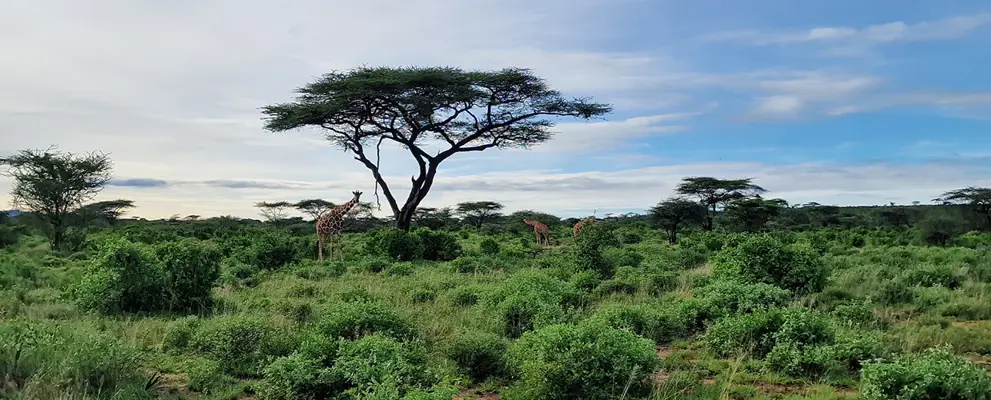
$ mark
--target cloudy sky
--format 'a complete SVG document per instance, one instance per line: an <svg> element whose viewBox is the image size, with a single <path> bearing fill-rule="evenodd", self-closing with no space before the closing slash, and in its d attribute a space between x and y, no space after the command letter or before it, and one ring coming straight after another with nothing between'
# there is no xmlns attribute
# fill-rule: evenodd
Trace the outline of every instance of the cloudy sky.
<svg viewBox="0 0 991 400"><path fill-rule="evenodd" d="M345 201L355 189L372 199L373 182L367 170L313 131L263 132L260 106L291 100L293 89L326 72L360 66L452 65L469 69L530 68L568 96L589 96L614 105L616 111L603 121L558 124L554 140L529 151L488 151L457 156L447 161L424 206L443 206L470 200L500 200L509 210L534 209L569 216L643 210L668 196L682 176L751 177L775 195L796 203L863 204L925 202L947 190L973 185L991 185L991 55L991 4L960 0L752 0L544 0L532 3L521 0L293 0L7 0L0 7L0 154L52 145L74 152L98 150L112 154L117 179L99 198L136 200L135 215L152 219L177 214L258 216L253 202L312 198ZM408 183L410 159L400 148L383 152L384 171L396 182ZM7 203L11 181L0 179L0 202Z"/></svg>

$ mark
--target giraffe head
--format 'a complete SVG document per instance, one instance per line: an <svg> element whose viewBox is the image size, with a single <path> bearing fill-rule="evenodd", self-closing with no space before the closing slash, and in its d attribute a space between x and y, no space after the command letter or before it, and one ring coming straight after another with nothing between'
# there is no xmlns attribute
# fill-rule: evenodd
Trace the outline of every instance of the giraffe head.
<svg viewBox="0 0 991 400"><path fill-rule="evenodd" d="M359 191L353 191L352 193L354 196L354 200L357 201L361 195L363 193Z"/></svg>

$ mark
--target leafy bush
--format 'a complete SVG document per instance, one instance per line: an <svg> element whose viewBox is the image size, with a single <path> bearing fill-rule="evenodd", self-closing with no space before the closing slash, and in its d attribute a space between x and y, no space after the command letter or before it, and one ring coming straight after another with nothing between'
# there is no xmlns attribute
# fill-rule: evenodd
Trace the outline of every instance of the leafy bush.
<svg viewBox="0 0 991 400"><path fill-rule="evenodd" d="M598 224L592 224L584 227L582 232L572 250L576 265L578 269L592 270L598 273L600 278L607 279L611 277L613 272L612 267L602 254L602 248L605 244L610 233L605 230Z"/></svg>
<svg viewBox="0 0 991 400"><path fill-rule="evenodd" d="M0 320L0 375L4 376L5 386L0 392L1 398L9 388L21 388L39 398L95 398L101 394L114 393L123 398L153 398L152 394L144 390L144 384L149 378L142 373L140 353L135 349L124 345L107 333L89 327L68 325L60 322L37 322L20 319Z"/></svg>
<svg viewBox="0 0 991 400"><path fill-rule="evenodd" d="M717 354L723 356L729 356L734 354L738 351L750 352L755 358L761 358L772 350L774 346L774 333L780 329L784 321L780 310L760 310L750 314L735 315L720 319L711 325L706 332L704 340L707 346Z"/></svg>
<svg viewBox="0 0 991 400"><path fill-rule="evenodd" d="M342 343L339 354L332 367L333 371L344 379L349 388L346 392L350 394L365 393L372 391L378 392L384 386L395 394L403 395L408 391L418 388L428 388L437 382L427 367L427 357L425 349L416 342L404 343L380 333L375 333L351 342Z"/></svg>
<svg viewBox="0 0 991 400"><path fill-rule="evenodd" d="M77 303L81 308L108 314L127 312L155 311L163 309L165 305L164 289L165 285L162 269L146 246L130 242L121 238L107 240L101 247L96 257L86 268L81 279L75 286L74 290Z"/></svg>
<svg viewBox="0 0 991 400"><path fill-rule="evenodd" d="M21 235L21 231L15 227L10 226L0 225L0 249L2 249L15 246L19 243Z"/></svg>
<svg viewBox="0 0 991 400"><path fill-rule="evenodd" d="M467 306L471 306L477 303L481 296L481 292L480 287L469 285L467 286L462 286L456 287L450 290L447 295L451 304L464 307Z"/></svg>
<svg viewBox="0 0 991 400"><path fill-rule="evenodd" d="M862 368L862 396L868 400L898 399L915 400L958 399L991 399L991 378L985 370L964 359L955 356L947 347L928 349L920 354L907 354L892 362L869 363Z"/></svg>
<svg viewBox="0 0 991 400"><path fill-rule="evenodd" d="M162 346L163 350L168 351L183 350L189 348L192 339L201 321L199 317L195 316L188 316L169 322L166 326Z"/></svg>
<svg viewBox="0 0 991 400"><path fill-rule="evenodd" d="M279 335L269 324L259 319L248 317L234 316L232 317L216 317L211 319L203 320L190 342L191 347L202 354L220 363L225 372L231 373L237 376L258 376L265 364L267 357L280 355L285 349L280 346Z"/></svg>
<svg viewBox="0 0 991 400"><path fill-rule="evenodd" d="M473 382L479 383L492 376L500 376L505 373L506 364L505 359L505 353L508 347L508 341L498 335L482 332L471 332L458 335L443 345L442 351L444 355L454 361L465 375L470 377Z"/></svg>
<svg viewBox="0 0 991 400"><path fill-rule="evenodd" d="M189 379L188 388L191 390L209 394L224 387L225 381L221 366L219 362L208 359L197 358L189 360L184 369Z"/></svg>
<svg viewBox="0 0 991 400"><path fill-rule="evenodd" d="M642 396L647 389L645 382L658 363L653 342L629 332L594 323L585 323L577 325L552 325L525 334L511 346L508 355L511 369L519 379L514 398L525 399L618 399L628 382L632 382L629 392L630 397Z"/></svg>
<svg viewBox="0 0 991 400"><path fill-rule="evenodd" d="M386 256L395 261L409 261L422 258L425 250L424 245L419 237L409 232L394 228L386 228L374 232L366 243L366 252L371 255L375 255Z"/></svg>
<svg viewBox="0 0 991 400"><path fill-rule="evenodd" d="M390 308L382 303L372 302L353 302L338 305L330 309L317 323L317 330L322 334L331 338L341 338L353 340L375 333L386 335L401 340L411 339L419 336L413 325L398 315Z"/></svg>
<svg viewBox="0 0 991 400"><path fill-rule="evenodd" d="M426 260L439 261L448 261L456 258L462 253L462 248L453 234L441 231L435 231L428 228L419 228L412 233L422 244L423 251L421 257Z"/></svg>
<svg viewBox="0 0 991 400"><path fill-rule="evenodd" d="M208 246L195 239L184 239L179 241L167 242L155 247L154 252L162 266L165 289L169 310L203 310L209 308L212 304L210 295L213 288L220 275L221 252L214 247Z"/></svg>
<svg viewBox="0 0 991 400"><path fill-rule="evenodd" d="M614 328L628 330L641 336L651 339L657 343L668 343L676 339L687 336L688 330L688 322L686 316L673 307L650 304L637 304L635 305L612 305L601 308L595 312L591 319L605 324Z"/></svg>
<svg viewBox="0 0 991 400"><path fill-rule="evenodd" d="M326 399L334 398L338 394L343 392L347 387L342 376L334 371L321 365L315 360L298 353L279 358L264 368L263 373L264 378L258 386L258 394L260 399L267 400Z"/></svg>
<svg viewBox="0 0 991 400"><path fill-rule="evenodd" d="M242 261L255 265L263 269L275 270L300 261L302 252L302 242L298 239L284 232L275 231L271 231L255 236L250 245L242 254Z"/></svg>
<svg viewBox="0 0 991 400"><path fill-rule="evenodd" d="M742 241L738 246L723 249L709 260L715 276L751 283L768 283L790 290L797 294L806 294L820 291L825 287L827 271L820 255L809 247L801 244L787 245L770 235L763 234L752 236Z"/></svg>
<svg viewBox="0 0 991 400"><path fill-rule="evenodd" d="M487 237L480 242L480 248L483 255L491 256L495 256L499 254L500 248L500 244L494 239L490 237Z"/></svg>

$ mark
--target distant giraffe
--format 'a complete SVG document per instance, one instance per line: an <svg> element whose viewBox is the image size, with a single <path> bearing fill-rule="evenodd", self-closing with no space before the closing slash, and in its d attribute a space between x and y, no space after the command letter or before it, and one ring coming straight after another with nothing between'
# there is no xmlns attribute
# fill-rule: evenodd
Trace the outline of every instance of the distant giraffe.
<svg viewBox="0 0 991 400"><path fill-rule="evenodd" d="M536 236L537 242L538 245L545 244L549 245L549 230L548 226L538 221L526 219L522 219L524 223L533 227L534 232Z"/></svg>
<svg viewBox="0 0 991 400"><path fill-rule="evenodd" d="M596 220L594 216L592 216L585 219L579 221L574 225L573 230L573 236L575 241L578 241L578 236L581 232L585 225L595 223Z"/></svg>
<svg viewBox="0 0 991 400"><path fill-rule="evenodd" d="M328 240L332 240L331 253L333 255L336 245L336 240L340 234L343 228L343 223L347 214L358 202L362 192L354 191L352 199L345 203L335 207L319 217L316 223L316 230L318 237L318 260L324 261L323 252L324 245Z"/></svg>
<svg viewBox="0 0 991 400"><path fill-rule="evenodd" d="M593 224L596 220L595 214L597 211L597 209L593 210L593 215L583 220L576 222L573 228L573 236L575 241L578 241L578 236L581 232L583 228L586 224Z"/></svg>

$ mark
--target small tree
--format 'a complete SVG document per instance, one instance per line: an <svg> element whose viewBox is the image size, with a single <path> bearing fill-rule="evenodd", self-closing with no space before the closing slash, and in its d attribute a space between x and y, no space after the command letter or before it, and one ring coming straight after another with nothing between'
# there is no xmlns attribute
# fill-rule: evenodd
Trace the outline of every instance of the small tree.
<svg viewBox="0 0 991 400"><path fill-rule="evenodd" d="M764 229L768 222L779 214L783 208L787 207L787 202L782 199L773 199L769 200L758 197L744 198L730 202L726 207L726 215L746 232L757 232Z"/></svg>
<svg viewBox="0 0 991 400"><path fill-rule="evenodd" d="M649 212L652 221L663 229L668 235L669 244L677 244L677 235L681 229L690 224L699 223L705 220L706 210L702 205L696 202L679 198L670 198L658 204L650 209Z"/></svg>
<svg viewBox="0 0 991 400"><path fill-rule="evenodd" d="M286 219L288 216L288 209L293 207L293 204L283 201L278 202L257 202L254 206L260 209L260 214L269 222L274 223Z"/></svg>
<svg viewBox="0 0 991 400"><path fill-rule="evenodd" d="M419 207L414 215L413 220L417 226L426 227L437 230L449 225L456 221L453 217L453 210L449 207L439 208L427 207Z"/></svg>
<svg viewBox="0 0 991 400"><path fill-rule="evenodd" d="M724 206L730 202L766 192L766 189L752 183L752 178L726 180L709 177L688 177L683 179L676 189L678 195L697 197L700 204L704 206L707 211L702 227L709 232L713 229L713 220L720 206Z"/></svg>
<svg viewBox="0 0 991 400"><path fill-rule="evenodd" d="M119 199L118 200L104 201L87 204L76 210L73 214L76 218L76 222L82 225L88 224L97 221L102 221L113 226L127 210L135 207L133 200Z"/></svg>
<svg viewBox="0 0 991 400"><path fill-rule="evenodd" d="M56 145L44 150L22 150L12 156L0 157L0 164L8 168L1 174L14 178L14 185L11 193L13 206L32 211L48 228L49 240L53 249L61 249L71 214L85 202L96 196L111 179L112 162L106 154L95 152L79 155L67 152L58 152Z"/></svg>
<svg viewBox="0 0 991 400"><path fill-rule="evenodd" d="M334 207L334 203L321 199L305 199L291 205L300 212L309 216L314 220L316 220L322 215Z"/></svg>
<svg viewBox="0 0 991 400"><path fill-rule="evenodd" d="M966 187L968 188L958 189L944 193L940 198L934 199L934 201L944 202L943 203L968 205L976 213L985 220L985 229L991 232L991 188Z"/></svg>
<svg viewBox="0 0 991 400"><path fill-rule="evenodd" d="M278 132L305 127L317 127L326 130L326 138L333 144L348 152L371 172L392 210L397 228L408 231L417 208L432 187L440 164L458 153L481 151L492 148L525 148L550 140L554 117L573 117L588 119L610 113L610 105L590 102L586 99L566 99L527 69L511 68L495 71L465 71L455 68L413 67L409 68L365 67L345 72L333 72L297 90L298 96L295 102L265 106L263 112L266 116L265 129ZM411 180L411 188L405 200L398 198L381 173L378 152L385 140L408 151L418 167ZM439 146L435 153L426 146Z"/></svg>
<svg viewBox="0 0 991 400"><path fill-rule="evenodd" d="M455 213L477 228L480 228L484 222L497 218L502 215L500 211L504 208L503 204L492 201L477 201L475 202L463 202L456 205Z"/></svg>

